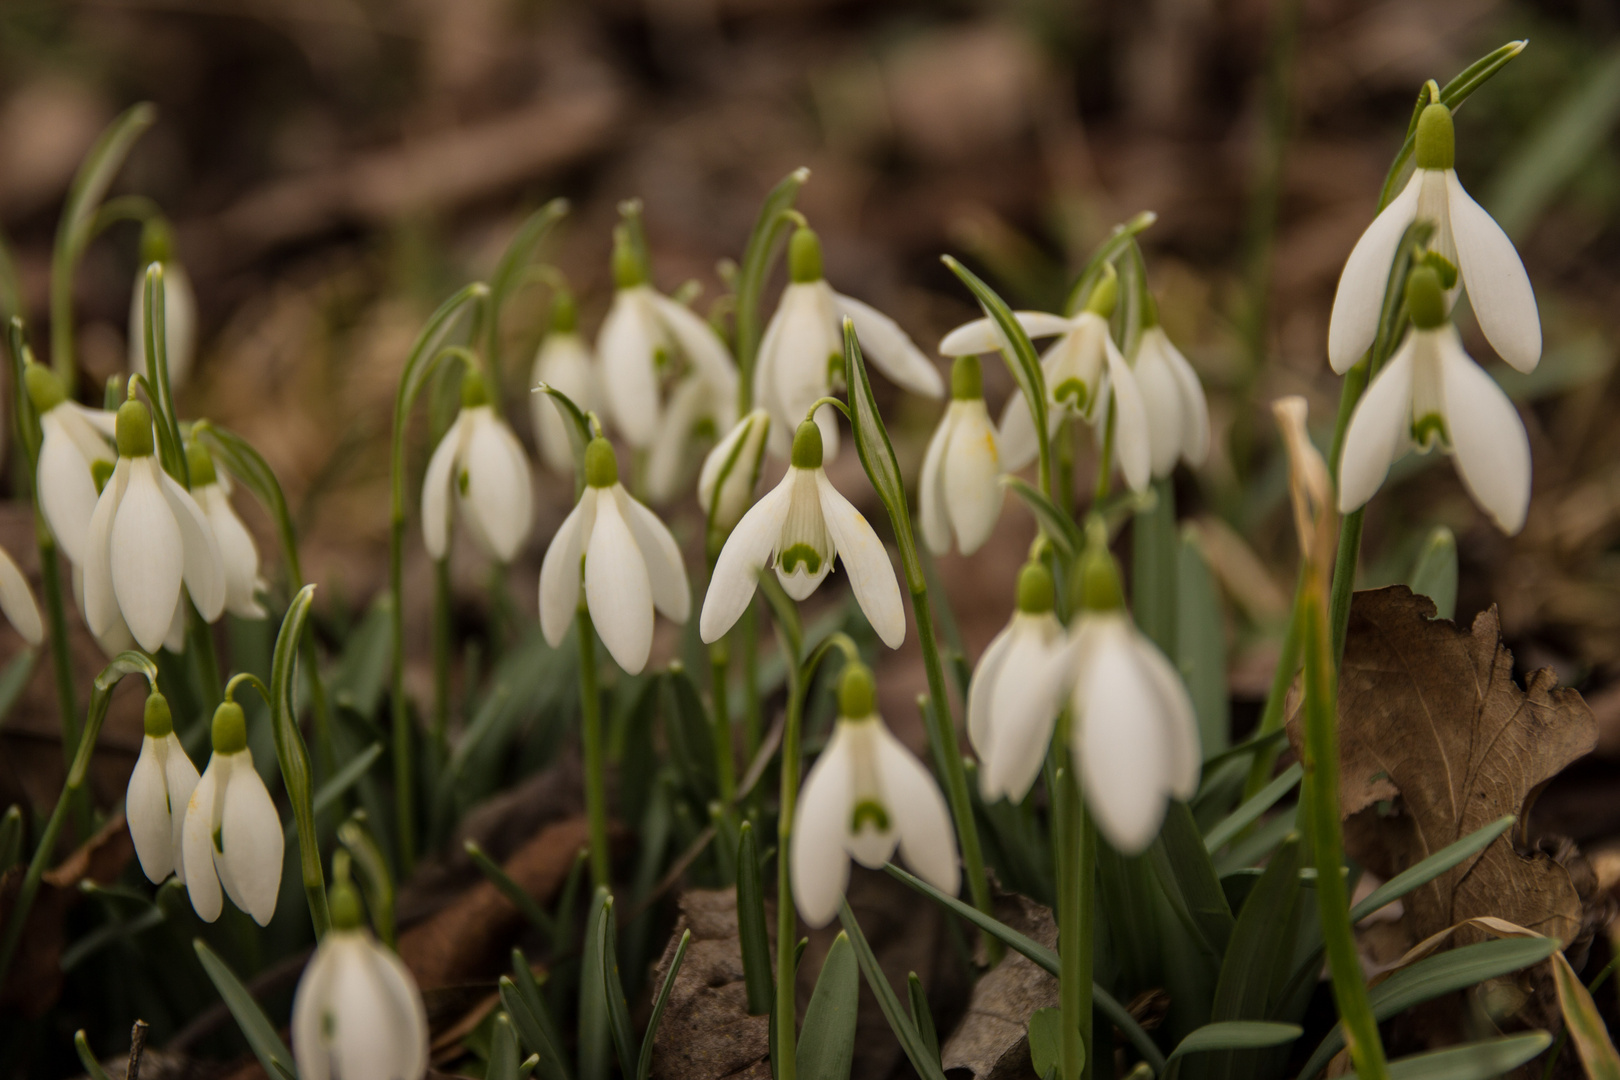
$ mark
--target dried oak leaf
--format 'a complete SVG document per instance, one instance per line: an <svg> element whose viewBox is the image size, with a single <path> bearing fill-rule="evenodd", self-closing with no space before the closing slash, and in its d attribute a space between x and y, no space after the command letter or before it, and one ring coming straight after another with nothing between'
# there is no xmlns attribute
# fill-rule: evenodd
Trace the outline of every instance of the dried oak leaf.
<svg viewBox="0 0 1620 1080"><path fill-rule="evenodd" d="M1348 854L1386 878L1507 814L1523 815L1537 788L1596 745L1596 723L1578 692L1556 688L1556 676L1547 668L1531 673L1522 691L1512 679L1512 656L1501 643L1496 608L1481 613L1467 630L1435 616L1434 604L1401 585L1354 594L1339 688L1342 814L1347 817L1398 795L1397 814L1367 822L1377 811L1362 815L1346 835ZM1543 853L1519 854L1509 831L1481 852L1405 898L1407 929L1416 941L1474 916L1496 916L1570 944L1581 929L1582 903L1568 868Z"/></svg>

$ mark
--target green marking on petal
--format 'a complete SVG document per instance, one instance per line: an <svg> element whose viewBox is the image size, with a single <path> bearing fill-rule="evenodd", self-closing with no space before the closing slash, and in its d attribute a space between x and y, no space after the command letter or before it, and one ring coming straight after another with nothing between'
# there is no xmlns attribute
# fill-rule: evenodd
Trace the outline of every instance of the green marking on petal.
<svg viewBox="0 0 1620 1080"><path fill-rule="evenodd" d="M321 1015L321 1030L323 1038L330 1040L334 1038L336 1033L336 1018L334 1013L330 1010L324 1010Z"/></svg>
<svg viewBox="0 0 1620 1080"><path fill-rule="evenodd" d="M669 369L671 362L671 355L667 348L660 346L654 349L653 360L655 370L660 373L664 373Z"/></svg>
<svg viewBox="0 0 1620 1080"><path fill-rule="evenodd" d="M1068 404L1073 409L1078 412L1084 413L1088 406L1090 395L1085 382L1077 378L1070 378L1059 384L1053 391L1054 400L1060 404Z"/></svg>
<svg viewBox="0 0 1620 1080"><path fill-rule="evenodd" d="M465 469L461 469L457 476L457 486L460 493L464 497L467 495L470 487L470 477L469 472Z"/></svg>
<svg viewBox="0 0 1620 1080"><path fill-rule="evenodd" d="M214 830L212 837L213 846L218 853L223 855L223 847L222 824Z"/></svg>
<svg viewBox="0 0 1620 1080"><path fill-rule="evenodd" d="M92 476L98 495L103 491L113 472L115 467L113 462L102 459L98 459L91 464Z"/></svg>
<svg viewBox="0 0 1620 1080"><path fill-rule="evenodd" d="M822 565L822 556L816 549L806 543L797 543L788 548L779 555L778 564L784 573L792 575L801 564L808 575L814 575L819 572Z"/></svg>
<svg viewBox="0 0 1620 1080"><path fill-rule="evenodd" d="M840 386L844 371L844 360L842 352L830 352L827 359L827 378L829 387Z"/></svg>
<svg viewBox="0 0 1620 1080"><path fill-rule="evenodd" d="M1443 417L1437 413L1430 412L1412 423L1412 438L1419 447L1426 451L1433 448L1437 442L1444 443L1449 442Z"/></svg>
<svg viewBox="0 0 1620 1080"><path fill-rule="evenodd" d="M868 822L880 833L889 831L890 819L885 807L875 800L865 799L856 803L851 813L851 834L859 834Z"/></svg>

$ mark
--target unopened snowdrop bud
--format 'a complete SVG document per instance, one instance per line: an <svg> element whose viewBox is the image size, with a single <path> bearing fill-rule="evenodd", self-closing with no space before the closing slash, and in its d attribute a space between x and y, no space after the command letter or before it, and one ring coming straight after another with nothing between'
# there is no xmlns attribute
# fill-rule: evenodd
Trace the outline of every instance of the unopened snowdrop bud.
<svg viewBox="0 0 1620 1080"><path fill-rule="evenodd" d="M30 646L38 646L43 640L43 627L39 611L30 587L21 571L4 548L0 548L0 612Z"/></svg>
<svg viewBox="0 0 1620 1080"><path fill-rule="evenodd" d="M203 511L218 545L224 569L226 589L225 609L242 619L264 619L268 614L256 595L266 587L259 574L259 555L253 538L231 505L229 479L217 470L212 455L201 444L194 442L187 447L188 465L192 494Z"/></svg>
<svg viewBox="0 0 1620 1080"><path fill-rule="evenodd" d="M165 697L155 690L147 698L144 715L144 734L141 749L127 788L125 814L131 838L144 873L153 883L161 883L172 871L184 879L182 863L182 830L189 802L200 777L173 729L171 711Z"/></svg>
<svg viewBox="0 0 1620 1080"><path fill-rule="evenodd" d="M134 285L129 317L128 357L130 374L147 374L147 328L145 301L147 269L153 263L161 264L163 272L164 300L164 322L167 368L171 386L178 387L184 383L193 364L196 344L197 307L194 289L184 268L173 256L172 234L168 224L159 220L150 220L144 226L141 247L141 262Z"/></svg>
<svg viewBox="0 0 1620 1080"><path fill-rule="evenodd" d="M462 379L462 408L431 456L424 478L422 505L424 539L429 555L436 560L447 556L452 502L481 551L501 562L511 562L529 533L532 517L531 472L521 444L490 403L482 375L467 369Z"/></svg>
<svg viewBox="0 0 1620 1080"><path fill-rule="evenodd" d="M1041 701L1032 700L1027 687L1043 678L1063 640L1063 627L1054 613L1055 588L1050 571L1034 559L1021 568L1017 583L1017 607L1007 626L992 639L973 674L968 695L968 735L980 759L981 792L987 802L1004 797L1021 802L1039 774L1047 752L1060 703L1058 693L1047 693Z"/></svg>
<svg viewBox="0 0 1620 1080"><path fill-rule="evenodd" d="M870 670L856 660L847 663L839 685L839 715L832 738L807 776L791 835L791 890L800 915L812 928L828 924L837 912L848 881L850 857L873 869L886 864L896 852L918 875L949 895L955 895L960 881L957 848L945 801L925 766L890 733L875 709L875 688Z"/></svg>
<svg viewBox="0 0 1620 1080"><path fill-rule="evenodd" d="M1134 364L1134 370L1146 414L1153 476L1162 478L1170 475L1179 459L1196 468L1206 459L1209 446L1209 423L1207 401L1198 377L1186 359L1169 339L1159 322L1150 299L1149 323L1142 332Z"/></svg>
<svg viewBox="0 0 1620 1080"><path fill-rule="evenodd" d="M823 276L821 243L814 231L803 225L790 237L788 257L790 282L763 334L754 372L754 400L772 415L771 453L787 458L794 428L817 400L828 395L841 375L843 366L843 320L851 319L862 348L877 369L902 388L925 397L940 398L945 388L936 368L894 320L866 304L833 290ZM839 434L833 407L821 406L816 415L828 456L838 454Z"/></svg>
<svg viewBox="0 0 1620 1080"><path fill-rule="evenodd" d="M1468 356L1447 314L1442 282L1435 269L1419 265L1408 274L1406 300L1413 327L1395 354L1373 380L1359 402L1347 428L1339 470L1339 511L1346 514L1364 505L1381 486L1391 465L1412 448L1425 453L1437 446L1454 456L1458 473L1471 496L1505 534L1518 533L1527 515L1531 484L1531 459L1527 433L1515 407L1491 376Z"/></svg>
<svg viewBox="0 0 1620 1080"><path fill-rule="evenodd" d="M655 611L680 624L689 616L690 592L679 549L668 529L654 513L627 493L619 481L616 456L609 441L598 436L588 444L585 457L585 488L578 503L559 528L543 560L539 582L539 605L543 633L553 648L561 643L580 606L582 580L585 604L598 633L617 664L630 675L644 669L651 647Z"/></svg>
<svg viewBox="0 0 1620 1080"><path fill-rule="evenodd" d="M119 459L97 501L90 522L83 581L85 616L93 634L106 639L121 619L142 649L157 652L181 612L182 583L205 620L217 620L227 599L224 565L212 528L193 496L164 472L155 456L151 413L141 401L131 399L118 410L116 433Z"/></svg>
<svg viewBox="0 0 1620 1080"><path fill-rule="evenodd" d="M378 942L365 925L359 894L349 881L339 878L330 893L331 929L320 943L300 979L293 1002L291 1028L292 1048L301 1080L419 1080L427 1072L429 1031L422 994L409 970L396 954Z"/></svg>
<svg viewBox="0 0 1620 1080"><path fill-rule="evenodd" d="M39 419L42 437L36 473L41 509L60 547L75 565L81 565L87 556L90 521L100 489L93 476L96 468L111 470L115 455L109 440L115 432L115 414L103 410L86 408L70 400L55 372L43 365L29 361L24 372L25 387Z"/></svg>
<svg viewBox="0 0 1620 1080"><path fill-rule="evenodd" d="M1343 374L1363 356L1375 338L1391 264L1405 230L1415 220L1433 222L1436 230L1429 247L1457 271L1457 280L1447 283L1446 306L1448 310L1460 291L1466 290L1481 329L1497 353L1517 370L1527 372L1537 365L1543 343L1534 293L1515 247L1497 223L1465 192L1454 170L1455 136L1450 109L1436 100L1420 113L1415 140L1415 171L1404 189L1372 222L1353 249L1342 271L1330 319L1328 350L1332 369Z"/></svg>
<svg viewBox="0 0 1620 1080"><path fill-rule="evenodd" d="M195 912L204 921L213 922L222 911L222 888L236 906L251 915L260 926L267 925L276 910L284 850L283 826L264 783L255 769L247 741L245 714L239 704L227 700L216 709L212 725L213 754L189 798L181 835L182 874Z"/></svg>
<svg viewBox="0 0 1620 1080"><path fill-rule="evenodd" d="M824 472L822 432L815 422L806 420L799 425L792 443L791 465L781 483L749 509L726 542L717 561L700 617L700 635L707 644L716 641L734 624L753 597L761 570L772 563L783 589L795 600L807 599L831 571L835 558L842 558L855 598L879 637L891 648L898 648L905 636L905 617L896 576L882 543L864 517L834 488Z"/></svg>
<svg viewBox="0 0 1620 1080"><path fill-rule="evenodd" d="M577 329L577 309L572 293L560 288L553 302L551 327L541 344L533 365L532 383L553 387L565 394L583 411L590 412L601 407L597 379L590 348ZM571 478L574 474L575 460L569 429L570 421L562 415L561 407L549 394L535 393L530 395L532 417L542 462L557 475Z"/></svg>
<svg viewBox="0 0 1620 1080"><path fill-rule="evenodd" d="M952 366L952 399L931 440L924 458L920 483L922 534L932 553L943 556L950 548L953 533L963 555L972 554L987 540L997 521L1005 495L998 478L1001 471L996 432L983 400L982 375L978 356L958 356Z"/></svg>
<svg viewBox="0 0 1620 1080"><path fill-rule="evenodd" d="M753 502L753 492L759 476L771 422L769 412L757 407L741 420L707 455L699 475L698 502L708 517L711 541L724 541Z"/></svg>

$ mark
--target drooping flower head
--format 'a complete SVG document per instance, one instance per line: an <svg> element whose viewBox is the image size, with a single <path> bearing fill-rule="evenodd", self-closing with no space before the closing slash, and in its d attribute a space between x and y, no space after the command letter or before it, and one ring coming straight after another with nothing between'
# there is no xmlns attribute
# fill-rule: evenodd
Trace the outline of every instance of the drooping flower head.
<svg viewBox="0 0 1620 1080"><path fill-rule="evenodd" d="M898 648L905 636L905 618L897 580L882 543L864 517L834 488L824 472L822 432L813 420L800 423L793 441L791 465L780 484L749 509L726 542L717 561L700 617L700 635L707 644L718 640L734 624L753 597L761 570L772 564L783 588L795 601L807 599L831 571L835 558L842 558L854 596L879 637L891 648Z"/></svg>
<svg viewBox="0 0 1620 1080"><path fill-rule="evenodd" d="M732 430L736 422L737 406L734 396L718 393L708 380L699 373L690 373L678 380L671 392L661 425L647 456L644 478L646 496L654 504L666 504L689 492L691 475L698 467L698 450L712 446L723 434Z"/></svg>
<svg viewBox="0 0 1620 1080"><path fill-rule="evenodd" d="M831 739L807 777L792 831L791 874L793 897L801 917L812 927L822 927L834 917L847 885L851 858L870 868L882 867L896 852L919 876L950 896L956 894L960 879L957 848L945 800L926 768L890 733L876 710L875 689L870 670L857 661L849 661L842 674L839 689L839 716Z"/></svg>
<svg viewBox="0 0 1620 1080"><path fill-rule="evenodd" d="M790 435L815 402L828 395L841 377L843 361L843 320L850 318L864 353L880 371L902 388L922 396L939 398L945 389L937 369L893 319L861 301L834 291L823 276L821 242L814 231L801 225L790 238L788 256L790 281L762 337L754 372L753 401L770 412L774 425L769 449L778 457L790 456ZM840 439L833 408L823 405L816 415L828 456L836 456Z"/></svg>
<svg viewBox="0 0 1620 1080"><path fill-rule="evenodd" d="M268 614L256 595L267 587L259 573L259 556L253 537L230 504L231 484L228 475L217 468L212 455L201 443L191 442L187 448L191 493L203 512L218 545L224 570L226 594L225 609L242 619L264 619Z"/></svg>
<svg viewBox="0 0 1620 1080"><path fill-rule="evenodd" d="M707 455L699 474L697 498L709 522L708 530L712 557L718 554L718 547L736 526L753 502L753 492L759 478L771 422L769 413L762 408L756 408L738 422Z"/></svg>
<svg viewBox="0 0 1620 1080"><path fill-rule="evenodd" d="M452 502L481 551L503 563L511 561L528 535L532 517L532 495L529 465L520 443L489 402L484 380L475 370L464 371L461 389L462 408L433 453L424 476L422 508L425 547L434 560L447 556Z"/></svg>
<svg viewBox="0 0 1620 1080"><path fill-rule="evenodd" d="M377 941L366 925L358 892L347 878L337 878L330 893L331 926L301 976L294 998L290 1030L293 1052L301 1080L420 1080L428 1066L429 1032L423 997L412 975L395 953Z"/></svg>
<svg viewBox="0 0 1620 1080"><path fill-rule="evenodd" d="M1001 470L997 435L983 400L982 373L977 355L956 357L952 370L952 399L930 442L923 463L920 484L921 532L932 553L943 556L950 549L953 534L963 556L975 552L988 538L998 520L1005 494L998 481Z"/></svg>
<svg viewBox="0 0 1620 1080"><path fill-rule="evenodd" d="M1453 455L1459 475L1473 499L1505 533L1516 534L1524 524L1530 496L1531 462L1527 432L1513 404L1491 376L1468 356L1447 314L1441 278L1430 266L1417 266L1408 274L1406 296L1412 327L1399 349L1374 379L1359 402L1347 428L1339 470L1339 512L1348 513L1363 506L1381 486L1391 465L1412 448L1425 453L1437 446Z"/></svg>
<svg viewBox="0 0 1620 1080"><path fill-rule="evenodd" d="M601 407L597 373L589 345L577 330L577 308L571 292L559 288L553 302L550 330L543 339L533 365L531 384L552 386L565 394L583 411L593 411ZM561 408L549 394L530 394L532 417L542 462L554 473L567 478L574 476L575 460L569 433L569 421L561 414Z"/></svg>
<svg viewBox="0 0 1620 1080"><path fill-rule="evenodd" d="M31 590L24 576L5 548L0 548L0 612L30 646L38 646L43 640L43 627L39 611Z"/></svg>
<svg viewBox="0 0 1620 1080"><path fill-rule="evenodd" d="M1049 693L1037 701L1028 688L1045 677L1064 641L1063 626L1054 613L1055 590L1051 572L1040 562L1032 559L1020 571L1017 586L1017 606L1008 624L990 642L973 673L968 696L968 736L980 760L981 791L987 803L1003 797L1020 803L1038 776L1047 753L1060 703L1058 693Z"/></svg>
<svg viewBox="0 0 1620 1080"><path fill-rule="evenodd" d="M577 505L559 528L544 557L539 580L539 603L542 631L553 648L561 643L579 608L582 581L586 606L597 632L618 665L629 674L637 674L645 667L651 648L655 610L675 622L683 624L689 615L690 591L678 546L668 529L653 512L629 495L619 481L616 457L610 443L599 435L587 445L585 464L586 486Z"/></svg>
<svg viewBox="0 0 1620 1080"><path fill-rule="evenodd" d="M218 545L204 513L190 494L163 471L155 455L151 414L144 403L131 399L119 408L117 422L118 461L99 497L91 518L83 572L84 606L89 628L99 637L113 633L120 618L141 648L154 653L163 645L180 608L182 583L205 621L218 619L226 598L225 572Z"/></svg>
<svg viewBox="0 0 1620 1080"><path fill-rule="evenodd" d="M143 743L128 785L125 809L127 823L142 870L153 883L161 883L173 871L184 881L182 850L182 830L190 800L200 778L173 729L171 711L165 697L154 689L145 702Z"/></svg>
<svg viewBox="0 0 1620 1080"><path fill-rule="evenodd" d="M97 503L98 487L92 471L98 465L110 470L116 457L110 440L115 433L116 413L87 408L69 400L61 382L50 368L30 361L24 375L27 392L40 421L42 437L36 475L41 509L60 547L74 565L82 565L87 557L91 519Z"/></svg>
<svg viewBox="0 0 1620 1080"><path fill-rule="evenodd" d="M1454 170L1455 136L1451 110L1440 102L1431 82L1433 101L1421 112L1415 137L1415 171L1403 191L1379 214L1357 242L1342 271L1330 319L1328 350L1332 368L1341 374L1357 362L1374 342L1392 260L1406 228L1415 220L1432 221L1437 229L1429 247L1457 272L1445 295L1447 309L1465 289L1482 331L1497 353L1518 371L1529 372L1539 362L1542 340L1535 296L1515 248L1500 226L1465 192Z"/></svg>
<svg viewBox="0 0 1620 1080"><path fill-rule="evenodd" d="M1160 478L1170 475L1179 459L1192 467L1200 466L1208 455L1210 433L1207 401L1198 377L1187 360L1171 341L1158 321L1156 305L1149 296L1146 314L1147 323L1142 331L1134 362L1134 372L1146 414L1153 477Z"/></svg>
<svg viewBox="0 0 1620 1080"><path fill-rule="evenodd" d="M153 218L145 224L142 234L140 267L134 285L129 316L128 360L130 374L147 374L147 326L145 303L147 269L153 262L162 265L164 294L164 329L167 371L171 386L177 388L185 382L193 365L196 349L197 306L194 289L184 268L174 257L172 233L167 223Z"/></svg>
<svg viewBox="0 0 1620 1080"><path fill-rule="evenodd" d="M284 851L283 827L264 782L255 769L247 741L246 720L241 706L228 700L217 707L212 723L213 754L189 798L181 835L182 874L196 915L208 923L218 918L223 906L222 892L261 926L268 925L277 904Z"/></svg>

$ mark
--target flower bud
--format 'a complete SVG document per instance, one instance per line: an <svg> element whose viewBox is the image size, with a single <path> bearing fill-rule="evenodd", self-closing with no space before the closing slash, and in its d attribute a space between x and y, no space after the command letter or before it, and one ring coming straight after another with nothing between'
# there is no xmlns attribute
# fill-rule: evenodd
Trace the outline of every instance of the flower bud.
<svg viewBox="0 0 1620 1080"><path fill-rule="evenodd" d="M823 263L821 246L817 234L807 226L800 225L790 239L788 256L790 279L795 285L816 282L823 278Z"/></svg>
<svg viewBox="0 0 1620 1080"><path fill-rule="evenodd" d="M148 456L154 453L154 446L151 415L146 405L137 399L130 399L120 406L116 420L116 443L120 457L130 458Z"/></svg>

